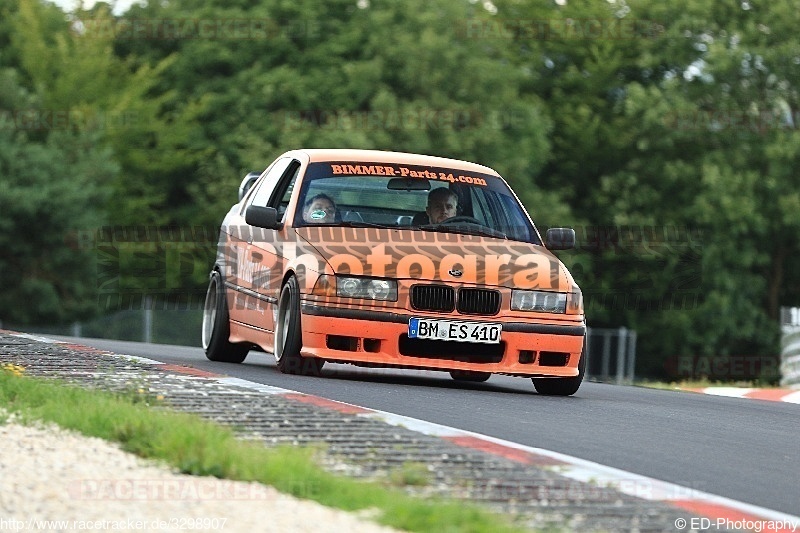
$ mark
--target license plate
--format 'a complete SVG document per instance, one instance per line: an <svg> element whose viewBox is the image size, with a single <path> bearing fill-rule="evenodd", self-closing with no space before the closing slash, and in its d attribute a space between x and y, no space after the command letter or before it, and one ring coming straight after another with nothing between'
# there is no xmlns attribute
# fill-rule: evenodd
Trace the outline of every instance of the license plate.
<svg viewBox="0 0 800 533"><path fill-rule="evenodd" d="M410 318L408 333L409 338L436 340L445 340L461 342L471 342L493 344L499 343L502 329L501 324L493 323L469 322L462 321L419 318Z"/></svg>

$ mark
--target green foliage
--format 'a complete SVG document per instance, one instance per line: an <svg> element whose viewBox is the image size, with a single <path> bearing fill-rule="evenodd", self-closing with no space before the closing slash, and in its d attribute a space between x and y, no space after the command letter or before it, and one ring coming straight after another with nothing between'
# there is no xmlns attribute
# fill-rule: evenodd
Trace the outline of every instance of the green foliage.
<svg viewBox="0 0 800 533"><path fill-rule="evenodd" d="M264 169L280 152L301 146L371 148L429 153L496 163L498 169L523 185L541 168L547 156L549 123L538 96L522 93L520 72L483 48L483 43L460 39L452 21L464 21L476 7L450 1L402 3L376 2L363 9L350 2L264 2L245 8L217 2L174 2L164 7L133 7L128 16L170 20L191 29L190 19L214 21L246 20L266 23L264 34L251 29L250 38L231 38L224 28L209 30L211 38L167 40L155 36L151 42L117 40L119 54L134 61L158 62L171 55L175 59L161 76L156 92L163 95L173 90L182 97L171 110L176 116L190 117L194 124L192 152L205 150L192 169L168 180L176 187L183 183L183 199L208 208L185 214L173 211L173 223L214 223L234 199L232 193L244 172ZM181 204L172 200L173 209Z"/></svg>
<svg viewBox="0 0 800 533"><path fill-rule="evenodd" d="M639 332L639 373L662 376L668 356L696 354L735 355L774 355L777 351L779 305L797 305L800 296L796 279L798 242L797 189L797 126L799 41L793 29L799 14L788 5L716 4L692 0L671 3L614 1L599 3L569 0L564 7L498 3L499 16L548 22L558 28L568 21L640 20L640 27L653 30L630 38L544 38L531 43L517 36L508 56L531 72L530 88L545 99L554 111L551 162L536 179L548 189L561 190L573 210L587 226L584 258L569 256L579 266L576 276L585 291L590 326L631 326ZM627 229L655 232L623 239ZM619 229L618 237L601 228Z"/></svg>
<svg viewBox="0 0 800 533"><path fill-rule="evenodd" d="M111 15L103 4L65 16L56 6L34 0L0 0L0 110L67 111L81 117L65 129L0 127L0 163L4 188L0 226L11 253L0 266L26 266L3 302L27 302L22 307L5 305L2 318L15 321L70 320L90 310L93 282L80 269L86 258L35 233L30 239L16 237L32 229L21 220L40 219L63 232L99 225L214 226L235 199L236 186L245 172L263 169L277 154L295 147L357 147L429 153L482 162L506 176L541 227L576 225L581 248L561 255L585 291L589 325L635 328L639 333L639 372L658 376L669 356L696 354L772 355L778 351L777 309L800 302L800 236L799 115L800 13L789 4L711 3L700 0L530 3L502 0L489 4L452 0L371 1L153 2L134 6L122 17ZM214 248L205 243L173 249L151 243L118 260L119 282L134 291L152 289L134 258L180 256L180 268L167 268L159 288L178 296L201 290ZM75 211L61 219L43 197L71 198ZM86 283L54 280L67 267Z"/></svg>
<svg viewBox="0 0 800 533"><path fill-rule="evenodd" d="M76 237L78 230L97 226L104 218L104 213L94 207L101 204L109 195L108 183L118 170L109 150L98 143L99 137L95 132L62 130L42 131L37 128L48 112L34 95L27 94L18 84L14 71L4 69L0 74L0 203L3 211L0 220L0 246L3 250L0 260L0 270L4 275L4 288L0 295L0 319L26 323L58 322L90 316L94 311L94 276L90 255L79 248Z"/></svg>
<svg viewBox="0 0 800 533"><path fill-rule="evenodd" d="M426 464L418 462L404 461L402 465L391 471L389 475L389 479L393 485L401 486L426 486L431 484L431 473Z"/></svg>

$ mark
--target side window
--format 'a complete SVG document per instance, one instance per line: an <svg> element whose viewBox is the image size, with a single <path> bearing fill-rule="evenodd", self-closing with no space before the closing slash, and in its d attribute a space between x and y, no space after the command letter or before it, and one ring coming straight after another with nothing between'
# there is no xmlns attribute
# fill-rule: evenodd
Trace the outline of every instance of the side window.
<svg viewBox="0 0 800 533"><path fill-rule="evenodd" d="M252 205L266 207L273 192L289 166L293 162L292 158L282 158L275 162L264 177L259 182L257 191L253 194L248 205Z"/></svg>
<svg viewBox="0 0 800 533"><path fill-rule="evenodd" d="M293 160L284 173L283 179L281 179L274 191L273 195L270 199L269 205L276 208L278 212L278 216L281 221L284 221L286 211L299 174L300 164L297 160Z"/></svg>

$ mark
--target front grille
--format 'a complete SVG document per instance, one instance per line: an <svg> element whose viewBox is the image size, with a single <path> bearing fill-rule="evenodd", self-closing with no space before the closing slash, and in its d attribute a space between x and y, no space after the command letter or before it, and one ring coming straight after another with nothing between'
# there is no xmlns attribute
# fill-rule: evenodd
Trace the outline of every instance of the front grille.
<svg viewBox="0 0 800 533"><path fill-rule="evenodd" d="M500 308L501 296L498 291L492 290L469 288L461 288L458 293L458 301L457 308L459 313L468 314L491 315L497 314Z"/></svg>
<svg viewBox="0 0 800 533"><path fill-rule="evenodd" d="M501 362L505 352L506 342L494 344L418 339L410 339L407 334L402 334L399 338L399 352L404 356L458 361L472 363L488 364Z"/></svg>
<svg viewBox="0 0 800 533"><path fill-rule="evenodd" d="M452 287L438 285L414 285L411 289L411 304L414 309L418 310L444 312L452 312L455 307L455 293Z"/></svg>

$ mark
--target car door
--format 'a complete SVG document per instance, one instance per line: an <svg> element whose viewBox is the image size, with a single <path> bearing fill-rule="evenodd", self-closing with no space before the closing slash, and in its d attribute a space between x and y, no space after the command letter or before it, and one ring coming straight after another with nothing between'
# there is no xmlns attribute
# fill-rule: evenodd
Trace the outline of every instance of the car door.
<svg viewBox="0 0 800 533"><path fill-rule="evenodd" d="M280 287L283 266L280 258L285 239L285 231L262 228L250 227L251 238L248 242L243 259L243 282L253 300L253 304L244 315L244 321L255 329L269 333L273 331L275 319L277 298ZM285 158L265 180L263 184L253 196L251 205L277 208L279 216L279 220L283 221L292 191L300 169L300 162L292 158Z"/></svg>
<svg viewBox="0 0 800 533"><path fill-rule="evenodd" d="M260 238L260 234L267 231L261 228L255 228L246 224L244 214L248 206L261 202L264 197L269 197L292 160L289 156L276 160L253 186L253 190L246 197L235 218L236 231L231 231L231 258L234 264L232 271L228 277L228 281L234 284L234 298L231 306L229 300L229 309L231 320L250 325L257 324L257 317L263 313L263 303L259 301L257 288L262 282L260 275L261 265L250 256L251 252L249 248L255 238Z"/></svg>

